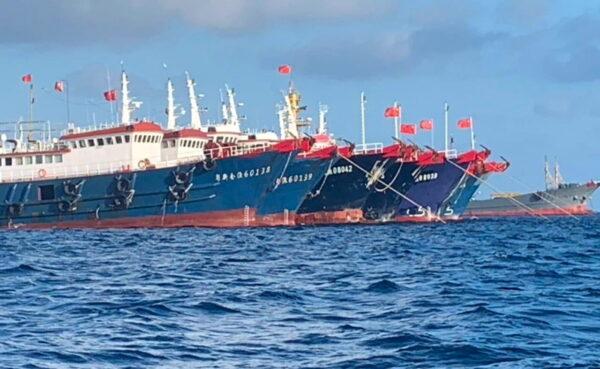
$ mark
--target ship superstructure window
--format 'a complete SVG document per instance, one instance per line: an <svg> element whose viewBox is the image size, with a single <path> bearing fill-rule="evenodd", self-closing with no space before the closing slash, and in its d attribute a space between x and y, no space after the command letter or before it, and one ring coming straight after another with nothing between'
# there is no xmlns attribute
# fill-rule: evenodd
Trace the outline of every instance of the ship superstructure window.
<svg viewBox="0 0 600 369"><path fill-rule="evenodd" d="M15 160L15 165L23 165L23 158L21 157L16 157Z"/></svg>
<svg viewBox="0 0 600 369"><path fill-rule="evenodd" d="M44 162L48 164L54 163L53 162L53 156L51 155L45 155L44 158Z"/></svg>
<svg viewBox="0 0 600 369"><path fill-rule="evenodd" d="M77 147L77 142L75 141L71 141L70 144L73 149L76 149Z"/></svg>
<svg viewBox="0 0 600 369"><path fill-rule="evenodd" d="M97 145L99 146L103 146L104 144L104 139L102 138L98 138L97 141Z"/></svg>
<svg viewBox="0 0 600 369"><path fill-rule="evenodd" d="M63 161L63 159L62 154L57 154L59 155L54 155L54 162L57 163L62 163Z"/></svg>
<svg viewBox="0 0 600 369"><path fill-rule="evenodd" d="M43 162L43 156L41 155L36 155L35 158L35 163L38 164L42 164Z"/></svg>
<svg viewBox="0 0 600 369"><path fill-rule="evenodd" d="M91 147L95 146L95 144L94 139L88 139L88 141L87 142L89 147Z"/></svg>
<svg viewBox="0 0 600 369"><path fill-rule="evenodd" d="M168 148L168 141L163 141L161 147L164 148Z"/></svg>
<svg viewBox="0 0 600 369"><path fill-rule="evenodd" d="M130 141L130 137L129 135L125 135L124 137L124 141L127 143L131 142Z"/></svg>
<svg viewBox="0 0 600 369"><path fill-rule="evenodd" d="M107 137L106 140L106 144L108 145L112 145L113 143L113 137Z"/></svg>
<svg viewBox="0 0 600 369"><path fill-rule="evenodd" d="M8 166L12 166L12 158L8 157L6 158L5 159L5 165Z"/></svg>
<svg viewBox="0 0 600 369"><path fill-rule="evenodd" d="M122 142L122 137L120 136L116 136L115 139L116 144L121 144Z"/></svg>
<svg viewBox="0 0 600 369"><path fill-rule="evenodd" d="M31 156L26 156L25 159L25 163L26 165L30 165L33 164L33 157Z"/></svg>
<svg viewBox="0 0 600 369"><path fill-rule="evenodd" d="M45 201L54 200L55 198L55 190L53 185L43 185L38 187L38 197L39 201Z"/></svg>
<svg viewBox="0 0 600 369"><path fill-rule="evenodd" d="M79 143L79 147L84 148L87 146L85 140L80 140Z"/></svg>

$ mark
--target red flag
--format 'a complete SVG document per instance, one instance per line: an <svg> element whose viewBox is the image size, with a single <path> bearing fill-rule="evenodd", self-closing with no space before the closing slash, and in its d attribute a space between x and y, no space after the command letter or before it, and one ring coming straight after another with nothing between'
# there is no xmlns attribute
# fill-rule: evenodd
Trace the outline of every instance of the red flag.
<svg viewBox="0 0 600 369"><path fill-rule="evenodd" d="M403 134L412 135L416 135L417 131L417 127L416 124L412 124L406 123L408 124L401 124L400 129L400 133Z"/></svg>
<svg viewBox="0 0 600 369"><path fill-rule="evenodd" d="M61 93L63 92L65 87L64 82L65 81L57 81L54 86L54 90L57 92Z"/></svg>
<svg viewBox="0 0 600 369"><path fill-rule="evenodd" d="M287 75L292 73L292 67L289 65L282 65L278 67L278 72L281 74Z"/></svg>
<svg viewBox="0 0 600 369"><path fill-rule="evenodd" d="M472 119L470 118L463 118L465 119L460 119L457 124L458 128L461 129L468 129L472 128Z"/></svg>
<svg viewBox="0 0 600 369"><path fill-rule="evenodd" d="M29 84L32 83L32 76L31 74L27 74L23 76L22 75L22 80L25 84Z"/></svg>
<svg viewBox="0 0 600 369"><path fill-rule="evenodd" d="M105 100L110 102L112 101L116 101L117 99L117 91L113 89L114 90L111 90L104 92L104 96Z"/></svg>
<svg viewBox="0 0 600 369"><path fill-rule="evenodd" d="M389 118L396 118L400 117L401 113L401 111L400 107L394 107L389 107L385 110L384 115L384 117Z"/></svg>
<svg viewBox="0 0 600 369"><path fill-rule="evenodd" d="M419 126L422 130L429 131L433 130L433 120L431 119L427 119L425 120L421 120Z"/></svg>

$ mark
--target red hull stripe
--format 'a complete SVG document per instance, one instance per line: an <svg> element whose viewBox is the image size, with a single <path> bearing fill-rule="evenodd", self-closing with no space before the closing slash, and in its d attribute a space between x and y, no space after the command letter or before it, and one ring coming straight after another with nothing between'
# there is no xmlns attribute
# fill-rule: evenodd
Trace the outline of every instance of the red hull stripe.
<svg viewBox="0 0 600 369"><path fill-rule="evenodd" d="M359 223L364 222L362 209L346 209L339 211L327 211L299 214L296 215L296 223L299 224L311 225L328 224L336 224Z"/></svg>
<svg viewBox="0 0 600 369"><path fill-rule="evenodd" d="M533 216L569 216L567 213L574 215L590 215L594 212L585 205L583 205L560 209L555 208L543 209L534 209L533 213L521 209L506 211L466 211L463 217L510 217Z"/></svg>

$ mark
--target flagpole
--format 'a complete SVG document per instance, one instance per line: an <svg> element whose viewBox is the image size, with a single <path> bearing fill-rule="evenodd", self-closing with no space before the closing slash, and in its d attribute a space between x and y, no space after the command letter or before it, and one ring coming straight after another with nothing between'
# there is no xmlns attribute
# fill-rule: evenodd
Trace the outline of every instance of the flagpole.
<svg viewBox="0 0 600 369"><path fill-rule="evenodd" d="M471 149L474 150L475 150L475 144L474 127L473 120L471 116L469 118L470 123L471 143Z"/></svg>
<svg viewBox="0 0 600 369"><path fill-rule="evenodd" d="M366 127L365 108L366 101L365 97L365 93L361 91L361 135L363 150L366 148Z"/></svg>
<svg viewBox="0 0 600 369"><path fill-rule="evenodd" d="M430 136L431 140L431 147L434 148L434 127L435 129L433 122L434 122L432 118L431 120L432 124Z"/></svg>
<svg viewBox="0 0 600 369"><path fill-rule="evenodd" d="M116 122L117 118L114 118L114 114L113 101L109 101L110 111L110 120L112 120L114 119L115 124ZM107 87L108 87L107 91L111 91L111 87L110 72L108 68L109 67L106 67L107 79Z"/></svg>
<svg viewBox="0 0 600 369"><path fill-rule="evenodd" d="M399 139L399 131L398 133L399 127L399 117L401 114L400 112L399 114L395 114L394 120L395 128L394 137L397 139ZM396 102L395 100L394 105L395 110L399 112L399 106L397 100Z"/></svg>
<svg viewBox="0 0 600 369"><path fill-rule="evenodd" d="M449 106L447 102L444 103L445 119L445 152L448 153L448 148L449 150L448 143L448 116Z"/></svg>
<svg viewBox="0 0 600 369"><path fill-rule="evenodd" d="M34 99L33 92L33 83L30 84L29 95L29 122L32 122L33 120L33 97Z"/></svg>
<svg viewBox="0 0 600 369"><path fill-rule="evenodd" d="M71 122L70 115L70 104L69 93L70 87L67 80L64 81L66 96L66 103L67 119L67 123L69 123Z"/></svg>

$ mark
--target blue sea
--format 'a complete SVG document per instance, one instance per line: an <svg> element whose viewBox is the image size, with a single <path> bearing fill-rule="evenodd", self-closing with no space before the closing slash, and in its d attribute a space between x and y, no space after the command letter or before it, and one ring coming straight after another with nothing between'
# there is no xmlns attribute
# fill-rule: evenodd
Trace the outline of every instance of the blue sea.
<svg viewBox="0 0 600 369"><path fill-rule="evenodd" d="M72 231L7 231L0 233L0 368L385 368L579 368L600 367L600 216L577 219L530 219L466 221L448 224L357 226L222 230L211 229Z"/></svg>

